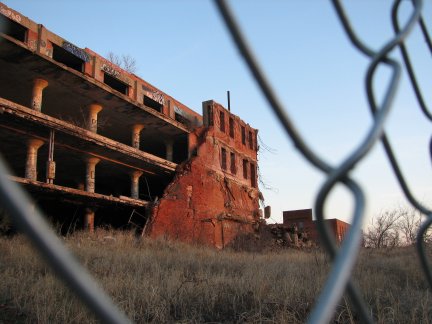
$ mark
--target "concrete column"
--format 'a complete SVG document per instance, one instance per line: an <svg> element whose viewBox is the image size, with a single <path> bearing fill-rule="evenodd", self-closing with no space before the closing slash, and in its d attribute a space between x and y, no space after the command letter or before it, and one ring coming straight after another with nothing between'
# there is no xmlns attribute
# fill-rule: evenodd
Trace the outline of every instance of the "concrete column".
<svg viewBox="0 0 432 324"><path fill-rule="evenodd" d="M135 199L139 199L139 180L141 176L144 173L141 171L133 171L130 173L131 179L131 198Z"/></svg>
<svg viewBox="0 0 432 324"><path fill-rule="evenodd" d="M166 153L166 160L171 161L173 161L173 151L174 141L172 140L167 140L165 141Z"/></svg>
<svg viewBox="0 0 432 324"><path fill-rule="evenodd" d="M54 183L56 168L56 164L54 160L55 133L54 130L51 130L50 133L49 145L48 152L48 160L46 164L46 181L49 185Z"/></svg>
<svg viewBox="0 0 432 324"><path fill-rule="evenodd" d="M139 149L140 147L140 141L141 131L143 130L144 126L145 125L139 124L135 124L132 128L132 147Z"/></svg>
<svg viewBox="0 0 432 324"><path fill-rule="evenodd" d="M88 112L87 121L86 125L88 130L93 132L96 133L97 133L98 122L97 123L98 118L98 114L103 108L101 105L97 104L90 104L88 107Z"/></svg>
<svg viewBox="0 0 432 324"><path fill-rule="evenodd" d="M100 160L99 158L91 157L90 157L86 159L86 188L85 188L87 192L95 193L95 169Z"/></svg>
<svg viewBox="0 0 432 324"><path fill-rule="evenodd" d="M53 161L49 160L46 164L46 183L51 184L55 183L54 182L56 169L56 163Z"/></svg>
<svg viewBox="0 0 432 324"><path fill-rule="evenodd" d="M29 139L27 143L27 156L25 173L25 177L28 179L37 181L37 159L38 149L42 146L44 142L42 140L36 139Z"/></svg>
<svg viewBox="0 0 432 324"><path fill-rule="evenodd" d="M42 105L42 98L43 98L42 94L44 89L48 86L48 82L46 80L37 78L34 81L33 87L31 104L31 108L38 111L41 111Z"/></svg>
<svg viewBox="0 0 432 324"><path fill-rule="evenodd" d="M88 232L93 233L94 231L94 224L95 212L93 208L85 208L84 221L84 229L90 231Z"/></svg>

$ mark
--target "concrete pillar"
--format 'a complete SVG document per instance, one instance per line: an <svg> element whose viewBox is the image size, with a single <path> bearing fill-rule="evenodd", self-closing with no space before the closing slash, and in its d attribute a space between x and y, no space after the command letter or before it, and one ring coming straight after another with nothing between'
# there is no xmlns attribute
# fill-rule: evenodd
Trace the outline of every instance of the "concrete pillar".
<svg viewBox="0 0 432 324"><path fill-rule="evenodd" d="M101 105L97 104L91 104L87 107L88 109L87 121L86 125L88 130L91 131L95 133L97 133L98 122L98 114L103 108Z"/></svg>
<svg viewBox="0 0 432 324"><path fill-rule="evenodd" d="M56 168L56 164L54 160L55 132L56 131L52 130L50 132L49 146L48 151L48 160L46 164L46 181L49 185L54 183Z"/></svg>
<svg viewBox="0 0 432 324"><path fill-rule="evenodd" d="M99 158L91 157L90 157L86 159L86 184L85 188L87 192L95 193L95 169L100 160Z"/></svg>
<svg viewBox="0 0 432 324"><path fill-rule="evenodd" d="M131 179L131 198L135 199L139 199L139 180L141 176L144 173L141 171L133 171L130 173Z"/></svg>
<svg viewBox="0 0 432 324"><path fill-rule="evenodd" d="M46 164L46 183L51 184L55 183L54 182L56 169L56 164L54 161L48 160Z"/></svg>
<svg viewBox="0 0 432 324"><path fill-rule="evenodd" d="M173 161L173 151L174 141L172 140L167 140L165 141L166 153L166 160L171 161Z"/></svg>
<svg viewBox="0 0 432 324"><path fill-rule="evenodd" d="M42 146L44 142L42 140L38 139L29 139L27 143L27 156L25 173L25 177L28 179L37 181L37 159L38 149Z"/></svg>
<svg viewBox="0 0 432 324"><path fill-rule="evenodd" d="M140 138L141 132L144 127L144 125L140 124L134 124L132 128L132 147L139 149L140 147Z"/></svg>
<svg viewBox="0 0 432 324"><path fill-rule="evenodd" d="M42 105L42 100L43 96L42 95L44 89L48 86L48 82L47 81L43 79L38 78L34 80L33 87L31 104L31 108L38 111L41 111Z"/></svg>
<svg viewBox="0 0 432 324"><path fill-rule="evenodd" d="M93 208L85 208L84 221L84 229L90 231L88 232L93 233L94 231L94 224L95 212Z"/></svg>

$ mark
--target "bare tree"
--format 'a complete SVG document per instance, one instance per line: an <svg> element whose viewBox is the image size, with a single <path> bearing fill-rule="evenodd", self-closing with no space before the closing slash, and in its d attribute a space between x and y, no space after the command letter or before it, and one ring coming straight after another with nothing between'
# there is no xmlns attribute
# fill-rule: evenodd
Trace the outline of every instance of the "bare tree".
<svg viewBox="0 0 432 324"><path fill-rule="evenodd" d="M107 59L112 63L119 66L120 67L126 71L130 73L135 73L137 70L137 64L135 58L134 58L128 54L127 55L123 54L121 57L113 52L109 52L107 56Z"/></svg>
<svg viewBox="0 0 432 324"><path fill-rule="evenodd" d="M392 210L388 211L385 211L373 219L372 224L367 230L364 236L365 240L365 245L369 247L377 248L388 247L392 247L400 245L400 237L399 233L398 222L401 216L398 210Z"/></svg>
<svg viewBox="0 0 432 324"><path fill-rule="evenodd" d="M112 52L109 52L107 55L107 57L108 61L109 61L114 64L120 66L121 64L121 62L120 57Z"/></svg>
<svg viewBox="0 0 432 324"><path fill-rule="evenodd" d="M127 71L131 73L132 73L136 72L137 68L136 59L131 56L127 54L128 55L122 55L122 68Z"/></svg>
<svg viewBox="0 0 432 324"><path fill-rule="evenodd" d="M365 246L374 248L389 247L404 245L411 245L416 243L418 233L424 217L419 211L412 207L400 207L392 210L384 211L373 219L372 224L367 230L364 235L364 240ZM425 233L423 240L426 242L432 242L432 229Z"/></svg>
<svg viewBox="0 0 432 324"><path fill-rule="evenodd" d="M422 223L424 217L417 209L410 207L400 208L399 209L400 218L397 224L399 230L403 236L405 244L410 245L415 244L417 240L417 235L420 227ZM426 242L430 242L432 239L432 235L431 231L427 231L423 238Z"/></svg>
<svg viewBox="0 0 432 324"><path fill-rule="evenodd" d="M407 245L411 245L415 243L418 230L421 224L421 220L422 218L420 212L412 208L400 208L399 210L400 218L398 222L397 226L402 235L403 235L404 241Z"/></svg>

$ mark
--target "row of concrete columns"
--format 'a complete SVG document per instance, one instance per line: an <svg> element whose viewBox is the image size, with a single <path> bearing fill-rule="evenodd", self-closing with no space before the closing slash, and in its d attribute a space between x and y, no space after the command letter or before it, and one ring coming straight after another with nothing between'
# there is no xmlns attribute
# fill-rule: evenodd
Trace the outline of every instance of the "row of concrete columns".
<svg viewBox="0 0 432 324"><path fill-rule="evenodd" d="M34 79L31 104L31 108L37 111L42 111L43 90L48 86L48 81L40 78ZM98 114L103 110L102 106L96 103L94 103L87 106L87 115L85 128L92 132L97 133L98 121ZM144 125L140 124L133 124L132 127L132 131L131 146L137 149L140 149L141 133L144 128ZM174 140L165 140L166 160L173 161L173 152Z"/></svg>
<svg viewBox="0 0 432 324"><path fill-rule="evenodd" d="M25 178L36 181L37 179L37 165L38 151L40 147L44 144L44 141L37 139L29 139L27 143L27 155L25 173ZM95 192L95 184L96 166L100 161L100 159L95 157L85 157L86 167L86 177L85 186L81 186L80 189L84 189L88 192L93 193ZM131 184L131 198L139 199L139 180L143 172L138 170L133 170L130 172ZM55 177L53 176L49 179L51 180ZM52 181L48 182L52 184Z"/></svg>
<svg viewBox="0 0 432 324"><path fill-rule="evenodd" d="M29 139L27 143L27 154L25 176L28 179L36 181L37 179L37 168L38 150L44 143L44 141L37 139ZM95 190L96 166L100 161L100 159L95 157L89 157L85 159L86 165L86 178L85 185L79 185L78 188L94 194ZM135 199L139 199L139 180L143 173L142 171L134 170L130 172L131 184L131 198ZM92 232L94 231L94 227L95 209L91 207L86 207L84 213L84 228ZM47 183L53 183L53 179L55 178L55 174L50 174L49 178L47 174ZM46 173L52 173L52 169ZM54 161L48 161L51 163Z"/></svg>
<svg viewBox="0 0 432 324"><path fill-rule="evenodd" d="M37 181L37 164L38 150L45 143L40 139L33 138L28 140L27 145L27 155L25 173L25 177L31 180ZM88 157L85 159L86 165L86 175L85 184L80 184L78 188L94 194L95 191L96 166L101 160L95 157ZM43 92L48 85L48 81L40 78L34 79L30 107L36 111L42 112ZM97 133L98 129L98 115L104 108L98 103L93 103L87 106L87 114L84 127L91 132ZM54 139L53 131L50 140L50 145L51 155L47 162L47 176L46 174L47 183L53 184L55 176L55 163L53 159ZM131 185L131 198L135 199L139 199L139 180L143 172L136 170L130 171ZM144 128L144 124L134 124L132 127L131 146L136 149L140 149L141 133ZM86 207L84 213L84 227L92 233L94 230L95 211L94 207ZM165 140L166 156L166 160L173 161L173 150L174 144L173 140Z"/></svg>

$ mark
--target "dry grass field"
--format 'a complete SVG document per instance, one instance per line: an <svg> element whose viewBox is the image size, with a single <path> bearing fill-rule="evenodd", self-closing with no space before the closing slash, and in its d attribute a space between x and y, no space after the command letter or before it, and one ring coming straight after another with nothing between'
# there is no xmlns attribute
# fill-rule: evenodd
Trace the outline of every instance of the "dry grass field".
<svg viewBox="0 0 432 324"><path fill-rule="evenodd" d="M301 251L292 249L256 253L225 250L221 251L164 241L136 240L132 233L99 230L93 235L78 233L64 239L65 243L132 320L138 323L152 322L159 323L203 323L207 322L252 323L304 323L330 267L328 259L320 250ZM86 309L52 274L23 236L18 235L10 238L0 238L0 323L97 323L95 319ZM420 268L416 254L412 248L399 248L390 250L363 250L353 277L360 287L377 323L432 323L432 298ZM348 300L343 299L334 317L335 323L346 323L357 322L355 312L350 306Z"/></svg>

